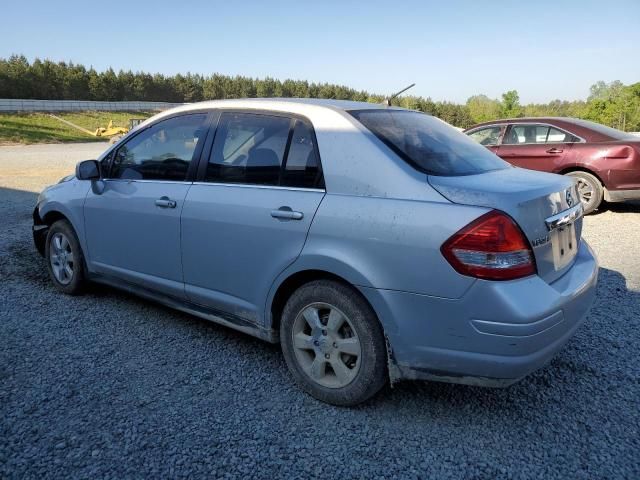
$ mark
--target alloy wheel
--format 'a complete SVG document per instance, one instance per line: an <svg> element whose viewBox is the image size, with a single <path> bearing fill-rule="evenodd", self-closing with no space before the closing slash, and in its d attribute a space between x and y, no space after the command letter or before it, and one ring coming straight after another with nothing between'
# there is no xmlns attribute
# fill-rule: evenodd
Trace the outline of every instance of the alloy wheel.
<svg viewBox="0 0 640 480"><path fill-rule="evenodd" d="M362 352L359 338L351 322L346 315L334 306L326 303L314 303L303 308L295 319L292 331L292 338L296 358L303 371L315 382L327 388L340 388L344 387L353 381L359 371Z"/></svg>
<svg viewBox="0 0 640 480"><path fill-rule="evenodd" d="M62 232L57 232L51 237L50 246L50 262L53 273L57 281L64 285L68 285L72 281L74 272L75 261L70 242L66 236Z"/></svg>
<svg viewBox="0 0 640 480"><path fill-rule="evenodd" d="M594 198L594 189L593 185L589 182L582 178L578 177L577 180L577 185L578 193L585 209L586 210Z"/></svg>

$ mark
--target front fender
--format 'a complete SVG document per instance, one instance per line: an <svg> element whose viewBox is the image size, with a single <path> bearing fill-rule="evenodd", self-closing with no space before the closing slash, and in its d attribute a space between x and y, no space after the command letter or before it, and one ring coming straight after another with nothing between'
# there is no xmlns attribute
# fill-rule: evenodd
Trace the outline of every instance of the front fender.
<svg viewBox="0 0 640 480"><path fill-rule="evenodd" d="M38 217L40 221L40 226L49 223L46 218L52 214L56 214L64 216L71 224L75 232L83 252L88 252L85 239L83 209L86 196L90 188L90 182L84 181L70 181L55 185L44 190L39 197L34 214L34 226L36 226L36 221Z"/></svg>

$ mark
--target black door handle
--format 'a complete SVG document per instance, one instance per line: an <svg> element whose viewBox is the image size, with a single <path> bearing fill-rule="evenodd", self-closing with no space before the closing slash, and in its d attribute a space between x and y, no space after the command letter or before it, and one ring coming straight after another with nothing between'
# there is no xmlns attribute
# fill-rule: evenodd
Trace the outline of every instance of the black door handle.
<svg viewBox="0 0 640 480"><path fill-rule="evenodd" d="M155 201L155 205L162 208L176 208L177 204L176 200L172 200L168 197L164 196Z"/></svg>
<svg viewBox="0 0 640 480"><path fill-rule="evenodd" d="M274 218L292 220L299 220L303 219L303 213L298 211L293 211L289 206L283 206L276 210L271 210L271 216Z"/></svg>

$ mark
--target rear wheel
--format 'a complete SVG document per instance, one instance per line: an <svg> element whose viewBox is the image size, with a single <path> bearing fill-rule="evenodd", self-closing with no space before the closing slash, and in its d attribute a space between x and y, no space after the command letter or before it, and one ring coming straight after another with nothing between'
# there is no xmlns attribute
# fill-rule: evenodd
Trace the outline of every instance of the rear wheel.
<svg viewBox="0 0 640 480"><path fill-rule="evenodd" d="M84 259L75 233L70 223L66 220L59 220L50 227L47 236L45 247L45 256L47 260L48 269L50 277L55 286L64 293L74 295L80 293L84 285Z"/></svg>
<svg viewBox="0 0 640 480"><path fill-rule="evenodd" d="M374 312L363 298L349 287L338 282L322 280L308 283L294 292L287 302L283 312L280 333L281 342L284 356L292 376L301 388L319 400L336 405L352 406L367 400L378 392L386 382L386 348L382 329Z"/></svg>
<svg viewBox="0 0 640 480"><path fill-rule="evenodd" d="M576 178L578 193L582 202L585 214L589 214L598 209L602 201L604 191L601 183L595 176L589 173L581 171L568 172L567 175Z"/></svg>

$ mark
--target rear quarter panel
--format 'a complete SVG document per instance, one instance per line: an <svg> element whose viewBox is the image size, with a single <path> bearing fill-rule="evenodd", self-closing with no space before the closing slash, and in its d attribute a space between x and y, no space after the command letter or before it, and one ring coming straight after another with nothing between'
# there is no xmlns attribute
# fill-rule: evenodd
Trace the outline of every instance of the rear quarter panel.
<svg viewBox="0 0 640 480"><path fill-rule="evenodd" d="M605 143L575 144L567 163L567 168L578 168L591 171L598 176L606 188L610 190L640 188L640 146L637 150L630 145L619 142L609 142Z"/></svg>
<svg viewBox="0 0 640 480"><path fill-rule="evenodd" d="M339 275L356 285L381 289L398 290L448 298L460 298L475 280L458 274L441 255L440 247L448 238L464 226L488 210L482 207L472 207L439 202L412 201L387 198L327 194L320 206L310 229L307 241L301 255L294 265L298 269L320 269Z"/></svg>

